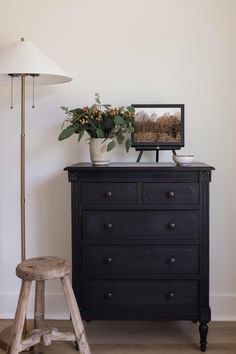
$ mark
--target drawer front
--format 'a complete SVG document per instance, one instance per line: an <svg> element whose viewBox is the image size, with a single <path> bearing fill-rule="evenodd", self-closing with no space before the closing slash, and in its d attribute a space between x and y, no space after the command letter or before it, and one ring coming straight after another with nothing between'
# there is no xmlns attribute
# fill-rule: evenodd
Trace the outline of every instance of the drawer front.
<svg viewBox="0 0 236 354"><path fill-rule="evenodd" d="M197 274L199 271L199 255L198 246L176 246L174 247L164 246L98 246L85 246L83 252L83 272L86 277L109 278L110 276L123 278L153 278L160 274Z"/></svg>
<svg viewBox="0 0 236 354"><path fill-rule="evenodd" d="M118 239L127 242L133 239L139 239L143 241L152 240L163 238L168 240L183 239L195 239L199 238L199 211L121 211L87 211L83 213L82 218L83 238L84 242L91 240L98 242L100 241L113 242Z"/></svg>
<svg viewBox="0 0 236 354"><path fill-rule="evenodd" d="M83 287L83 300L84 306L89 307L105 306L103 307L125 306L130 307L139 305L143 305L147 307L156 306L170 307L175 306L193 306L198 304L198 281L184 280L177 281L173 280L147 281L138 281L134 280L130 281L120 280L115 281L85 280Z"/></svg>
<svg viewBox="0 0 236 354"><path fill-rule="evenodd" d="M142 197L144 205L166 204L170 205L181 204L199 204L199 188L198 183L143 183L143 192Z"/></svg>
<svg viewBox="0 0 236 354"><path fill-rule="evenodd" d="M137 187L136 183L106 183L100 182L102 183L82 183L82 204L100 204L104 205L119 204L130 204L132 205L137 204Z"/></svg>

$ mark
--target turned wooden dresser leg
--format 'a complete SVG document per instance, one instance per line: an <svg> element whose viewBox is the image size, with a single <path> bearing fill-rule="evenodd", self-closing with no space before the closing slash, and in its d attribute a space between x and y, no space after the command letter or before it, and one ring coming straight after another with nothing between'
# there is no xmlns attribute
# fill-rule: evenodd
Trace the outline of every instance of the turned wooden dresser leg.
<svg viewBox="0 0 236 354"><path fill-rule="evenodd" d="M200 338L200 348L202 352L205 352L207 348L207 341L208 327L207 322L203 321L199 323L201 324L199 326Z"/></svg>
<svg viewBox="0 0 236 354"><path fill-rule="evenodd" d="M66 275L62 278L61 279L62 285L65 295L70 313L73 325L76 338L80 353L81 354L91 354L88 342L86 336L83 324L79 310L73 290L69 279L68 275Z"/></svg>
<svg viewBox="0 0 236 354"><path fill-rule="evenodd" d="M35 300L34 319L34 327L37 329L41 329L45 328L44 320L45 306L45 282L46 281L42 280L40 281L36 281L35 296ZM42 343L41 343L34 345L34 352L35 354L39 354L43 353L43 347Z"/></svg>
<svg viewBox="0 0 236 354"><path fill-rule="evenodd" d="M32 281L22 280L22 284L20 293L17 307L15 317L13 331L12 342L11 346L9 350L9 354L18 354L20 351L20 347L22 336L26 314Z"/></svg>

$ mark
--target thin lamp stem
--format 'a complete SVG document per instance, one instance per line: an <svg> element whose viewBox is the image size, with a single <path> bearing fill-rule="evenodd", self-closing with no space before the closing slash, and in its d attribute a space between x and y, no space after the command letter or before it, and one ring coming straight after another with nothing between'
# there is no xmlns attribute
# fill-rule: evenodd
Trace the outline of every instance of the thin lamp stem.
<svg viewBox="0 0 236 354"><path fill-rule="evenodd" d="M21 157L20 155L21 163L20 161L21 168L20 181L21 189L20 193L21 215L21 257L22 261L25 260L26 256L25 234L25 76L23 73L21 76L21 144L20 151Z"/></svg>

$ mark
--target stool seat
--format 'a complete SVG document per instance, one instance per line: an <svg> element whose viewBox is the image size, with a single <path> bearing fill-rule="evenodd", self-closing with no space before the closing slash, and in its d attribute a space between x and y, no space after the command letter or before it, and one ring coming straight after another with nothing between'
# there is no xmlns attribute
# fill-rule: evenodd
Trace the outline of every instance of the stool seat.
<svg viewBox="0 0 236 354"><path fill-rule="evenodd" d="M70 261L57 257L53 257L45 256L43 257L38 257L25 260L18 265L16 269L16 275L20 278L24 280L34 281L45 280L49 280L61 278L70 273Z"/></svg>

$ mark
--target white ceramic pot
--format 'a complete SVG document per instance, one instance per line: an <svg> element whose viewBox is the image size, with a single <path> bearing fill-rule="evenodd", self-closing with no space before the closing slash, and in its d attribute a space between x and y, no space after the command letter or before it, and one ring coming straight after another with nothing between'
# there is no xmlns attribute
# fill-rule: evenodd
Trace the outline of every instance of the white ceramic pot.
<svg viewBox="0 0 236 354"><path fill-rule="evenodd" d="M110 157L111 153L110 151L107 151L107 146L112 139L106 139L104 142L104 138L94 138L90 140L90 157L93 165L108 165L110 161Z"/></svg>

